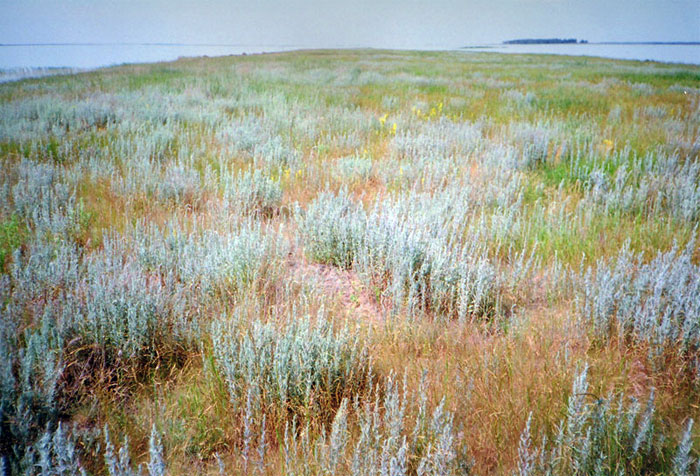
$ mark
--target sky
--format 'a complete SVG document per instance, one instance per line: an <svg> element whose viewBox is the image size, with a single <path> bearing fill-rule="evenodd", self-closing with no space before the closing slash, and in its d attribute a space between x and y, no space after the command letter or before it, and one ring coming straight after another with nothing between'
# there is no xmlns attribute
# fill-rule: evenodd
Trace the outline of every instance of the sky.
<svg viewBox="0 0 700 476"><path fill-rule="evenodd" d="M436 48L500 42L508 39L561 37L603 41L700 41L700 0L330 0L0 0L0 43L39 43L134 42L213 43L255 45L288 45L308 47L337 47Z"/></svg>

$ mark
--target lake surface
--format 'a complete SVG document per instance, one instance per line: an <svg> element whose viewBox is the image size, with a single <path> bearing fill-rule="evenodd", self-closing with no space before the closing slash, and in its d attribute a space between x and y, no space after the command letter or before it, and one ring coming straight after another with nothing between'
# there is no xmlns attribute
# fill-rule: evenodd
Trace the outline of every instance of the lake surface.
<svg viewBox="0 0 700 476"><path fill-rule="evenodd" d="M136 44L84 45L58 44L56 45L0 45L0 69L45 68L65 68L88 69L127 63L144 63L175 60L180 57L219 56L245 53L250 54L298 49L298 47L287 45L278 46L266 45L188 45Z"/></svg>
<svg viewBox="0 0 700 476"><path fill-rule="evenodd" d="M170 45L156 44L64 45L0 45L0 70L5 70L5 79L11 78L13 74L21 76L28 74L24 70L30 68L69 68L81 70L126 63L142 63L174 60L180 57L209 56L219 56L245 53L249 54L286 51L300 49L300 46L284 45ZM700 45L638 45L574 44L562 44L558 45L494 45L479 47L463 48L459 51L488 51L506 53L538 53L595 56L611 58L661 61L664 62L700 64ZM452 50L456 48L449 47L441 48L430 47L417 49L433 50L438 49Z"/></svg>
<svg viewBox="0 0 700 476"><path fill-rule="evenodd" d="M608 58L638 60L649 60L673 63L700 64L700 45L674 45L652 44L592 44L550 44L528 45L489 45L481 47L464 48L465 51L484 51L519 54L552 54L601 57Z"/></svg>

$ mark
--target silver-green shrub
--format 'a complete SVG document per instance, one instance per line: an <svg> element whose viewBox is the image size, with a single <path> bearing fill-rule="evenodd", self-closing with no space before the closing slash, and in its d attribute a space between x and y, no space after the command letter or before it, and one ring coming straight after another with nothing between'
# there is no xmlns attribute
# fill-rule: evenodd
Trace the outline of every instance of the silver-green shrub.
<svg viewBox="0 0 700 476"><path fill-rule="evenodd" d="M281 204L282 198L282 189L278 180L275 180L268 176L264 175L260 168L253 171L248 171L234 178L225 176L223 182L224 194L224 198L230 208L239 210L246 213L258 213L266 216L270 216L277 213Z"/></svg>
<svg viewBox="0 0 700 476"><path fill-rule="evenodd" d="M461 320L471 315L491 314L497 306L500 283L495 267L488 258L485 246L476 240L463 240L461 234L465 228L465 215L462 211L469 208L469 203L455 188L437 197L426 194L407 194L396 200L377 201L370 212L351 200L344 191L337 195L323 193L303 211L297 211L300 232L307 254L314 260L346 268L354 267L364 277L383 288L397 306L406 306L413 311L431 310L440 314L458 316Z"/></svg>
<svg viewBox="0 0 700 476"><path fill-rule="evenodd" d="M186 232L180 223L172 221L167 224L165 229L140 224L130 234L136 241L135 247L139 262L148 270L167 276L172 274L175 280L186 285L190 294L198 292L204 293L198 299L215 292L229 293L241 290L259 281L265 280L272 282L277 278L283 261L288 254L289 244L277 231L266 229L260 224L252 220L247 220L241 223L229 226L227 231L217 232L212 230L204 231Z"/></svg>
<svg viewBox="0 0 700 476"><path fill-rule="evenodd" d="M586 193L586 199L596 204L609 213L618 212L643 215L650 217L665 213L676 219L692 222L700 218L700 164L691 157L681 158L678 154L659 151L637 157L628 150L624 150L601 162L595 162L591 165L577 168L576 176L583 183ZM611 167L615 169L614 175L607 172Z"/></svg>
<svg viewBox="0 0 700 476"><path fill-rule="evenodd" d="M28 160L22 160L16 168L17 181L12 188L12 211L23 220L39 235L48 234L59 236L66 236L78 230L80 226L80 204L76 202L74 191L60 179L60 171L57 167Z"/></svg>
<svg viewBox="0 0 700 476"><path fill-rule="evenodd" d="M545 436L537 447L531 437L529 419L521 436L519 447L519 476L550 475L582 475L659 474L691 474L691 466L696 466L690 454L689 430L677 441L664 432L664 426L655 415L654 396L653 390L644 406L634 398L628 399L611 395L606 398L599 398L589 392L586 366L575 378L567 406L566 415L559 424L556 434L550 443ZM669 455L675 455L673 461ZM693 427L690 421L688 428Z"/></svg>
<svg viewBox="0 0 700 476"><path fill-rule="evenodd" d="M349 397L364 390L371 371L366 348L360 343L358 333L346 328L335 331L330 323L320 314L313 320L308 316L293 316L288 324L279 325L257 321L247 324L238 317L218 319L213 325L211 333L215 358L227 383L232 403L240 410L251 397L256 408L276 408L279 414L326 411L325 406L336 407L342 397Z"/></svg>
<svg viewBox="0 0 700 476"><path fill-rule="evenodd" d="M414 390L407 389L404 381L403 389L391 374L381 390L377 387L371 399L355 399L351 405L349 401L343 401L336 413L328 434L324 431L314 438L309 427L298 428L295 420L285 428L283 446L285 459L284 474L346 474L354 476L407 476L412 474L427 476L469 474L470 466L468 457L453 427L453 417L444 407L444 400L429 413L426 403L427 398L424 385ZM351 439L350 434L360 434L358 439Z"/></svg>
<svg viewBox="0 0 700 476"><path fill-rule="evenodd" d="M650 262L646 262L641 254L636 255L630 251L627 244L611 262L600 260L595 268L589 268L583 276L578 293L578 311L585 321L591 324L597 337L607 339L613 334L647 343L652 359L669 350L686 354L691 359L700 347L700 267L692 262L696 243L692 239L683 250L676 247L667 252L659 252Z"/></svg>
<svg viewBox="0 0 700 476"><path fill-rule="evenodd" d="M333 173L342 181L346 183L350 183L360 181L366 181L371 177L373 169L373 164L371 158L358 156L348 156L337 160L333 169Z"/></svg>

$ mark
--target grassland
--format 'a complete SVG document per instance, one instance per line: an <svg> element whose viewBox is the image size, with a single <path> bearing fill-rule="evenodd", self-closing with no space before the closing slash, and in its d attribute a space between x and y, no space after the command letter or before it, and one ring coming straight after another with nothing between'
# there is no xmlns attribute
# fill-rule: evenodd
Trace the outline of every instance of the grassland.
<svg viewBox="0 0 700 476"><path fill-rule="evenodd" d="M135 65L0 84L0 411L0 474L135 474L140 463L149 474L444 475L698 474L700 466L700 378L700 67L570 57L378 51L310 51L237 57L186 59L164 64Z"/></svg>

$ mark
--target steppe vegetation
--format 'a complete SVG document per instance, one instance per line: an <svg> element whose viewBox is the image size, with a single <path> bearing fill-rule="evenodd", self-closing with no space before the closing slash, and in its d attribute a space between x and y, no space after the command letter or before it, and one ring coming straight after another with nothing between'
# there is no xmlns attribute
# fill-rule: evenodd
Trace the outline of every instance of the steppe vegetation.
<svg viewBox="0 0 700 476"><path fill-rule="evenodd" d="M185 59L163 64L122 66L78 74L0 84L0 474L138 474L147 474L432 475L470 474L567 475L700 474L700 359L700 67L565 57L375 51L315 51L233 57Z"/></svg>

